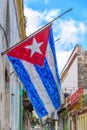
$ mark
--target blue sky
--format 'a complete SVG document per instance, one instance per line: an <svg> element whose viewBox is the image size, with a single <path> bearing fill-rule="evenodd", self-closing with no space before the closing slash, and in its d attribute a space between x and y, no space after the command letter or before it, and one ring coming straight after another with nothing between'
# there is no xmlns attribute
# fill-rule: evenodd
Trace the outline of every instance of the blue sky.
<svg viewBox="0 0 87 130"><path fill-rule="evenodd" d="M67 61L67 60L76 44L79 44L83 46L83 48L87 50L87 44L86 40L87 36L87 1L85 0L24 0L24 12L26 17L27 23L26 29L27 35L28 35L34 32L38 29L52 20L56 17L58 16L67 10L71 8L73 8L74 9L70 12L66 14L59 19L54 22L53 24L53 28L54 38L55 40L59 38L61 38L59 41L55 42L56 52L58 64L59 72L61 72L63 68Z"/></svg>

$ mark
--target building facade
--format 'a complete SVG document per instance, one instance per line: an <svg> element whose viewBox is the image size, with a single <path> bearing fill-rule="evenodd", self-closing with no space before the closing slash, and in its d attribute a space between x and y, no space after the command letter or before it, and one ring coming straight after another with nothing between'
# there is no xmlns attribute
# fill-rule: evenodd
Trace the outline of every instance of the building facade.
<svg viewBox="0 0 87 130"><path fill-rule="evenodd" d="M77 90L79 89L77 88L84 87L82 88L87 88L86 85L87 87L87 53L80 45L76 45L71 54L62 72L61 73L60 78L61 76L61 85L64 93L72 94L73 93Z"/></svg>
<svg viewBox="0 0 87 130"><path fill-rule="evenodd" d="M58 113L59 115L59 121L61 117L63 120L63 130L79 130L83 129L86 130L87 128L86 121L87 123L87 51L84 50L80 45L76 45L71 54L61 74L61 85L63 89L63 93L68 95L68 97L66 98L63 106Z"/></svg>
<svg viewBox="0 0 87 130"><path fill-rule="evenodd" d="M0 73L1 71L0 76L0 130L19 130L20 128L20 94L21 84L18 79L17 76L14 71L6 55L2 55L2 51L3 52L12 46L20 41L25 38L25 25L23 11L23 1L21 0L0 0L0 36Z"/></svg>

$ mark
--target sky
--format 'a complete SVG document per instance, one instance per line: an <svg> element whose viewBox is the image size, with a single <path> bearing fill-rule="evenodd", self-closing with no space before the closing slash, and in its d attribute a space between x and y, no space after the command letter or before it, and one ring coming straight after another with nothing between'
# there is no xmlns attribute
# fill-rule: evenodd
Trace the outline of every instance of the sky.
<svg viewBox="0 0 87 130"><path fill-rule="evenodd" d="M87 40L86 42L87 36L87 0L24 0L24 14L26 18L26 32L27 36L31 34L51 21L55 18L71 8L73 8L73 10L69 12L55 21L52 26L53 30L53 32L55 44L56 53L58 66L59 72L60 74L68 59L75 45L80 44L86 51L87 49ZM60 38L61 39L57 41L56 40Z"/></svg>

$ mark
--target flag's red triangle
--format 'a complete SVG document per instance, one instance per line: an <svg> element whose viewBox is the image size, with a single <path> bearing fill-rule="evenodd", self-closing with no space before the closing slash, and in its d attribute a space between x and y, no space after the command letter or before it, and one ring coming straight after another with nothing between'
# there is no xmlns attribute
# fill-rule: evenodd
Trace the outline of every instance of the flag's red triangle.
<svg viewBox="0 0 87 130"><path fill-rule="evenodd" d="M43 65L46 52L47 45L49 37L50 27L50 26L46 28L36 34L30 38L26 38L28 39L24 41L22 41L22 43L18 45L14 48L10 50L9 51L7 54L9 56L13 56L11 57L17 58L23 60L24 60L33 64L36 64L41 66ZM33 43L34 45L33 41L36 41L36 45L35 46L38 44L39 48L38 51L36 47L36 52L35 53L35 48L33 50L32 47Z"/></svg>

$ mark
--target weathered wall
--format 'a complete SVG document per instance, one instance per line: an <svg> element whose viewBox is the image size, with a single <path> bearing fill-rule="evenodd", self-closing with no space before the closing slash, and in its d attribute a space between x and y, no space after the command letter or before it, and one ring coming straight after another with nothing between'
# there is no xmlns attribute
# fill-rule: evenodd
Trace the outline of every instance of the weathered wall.
<svg viewBox="0 0 87 130"><path fill-rule="evenodd" d="M79 72L78 79L78 85L79 87L83 87L83 88L87 89L87 52L82 52L84 53L79 54L78 59L78 74Z"/></svg>
<svg viewBox="0 0 87 130"><path fill-rule="evenodd" d="M21 36L22 34L20 32L20 24L19 20L20 16L19 17L18 10L19 6L17 4L15 0L0 0L0 35L0 73L1 71L0 76L0 130L19 130L19 109L19 102L20 98L19 94L20 84L16 74L15 73L10 62L9 61L6 55L3 55L2 57L1 52L2 52L20 41L24 36L25 35ZM23 13L22 11L21 13Z"/></svg>
<svg viewBox="0 0 87 130"><path fill-rule="evenodd" d="M62 87L64 92L72 93L75 92L75 91L78 87L78 69L77 60L77 56L75 59L68 70L65 77L64 81L62 83Z"/></svg>
<svg viewBox="0 0 87 130"><path fill-rule="evenodd" d="M65 91L63 92L70 92L71 89L71 93L75 92L79 87L82 87L87 89L87 52L85 52L85 50L80 46L76 46L75 51L74 49L73 53L69 59L67 64L66 65L66 66L61 76L62 77L63 77L61 81L63 90Z"/></svg>
<svg viewBox="0 0 87 130"><path fill-rule="evenodd" d="M0 73L1 71L0 76L0 129L3 130L4 130L5 126L5 114L6 116L5 109L5 57L0 55ZM6 25L6 9L7 1L5 0L2 1L0 0L0 5L3 5L1 6L0 7L0 53L6 49L7 48L6 35L4 29L5 31Z"/></svg>

